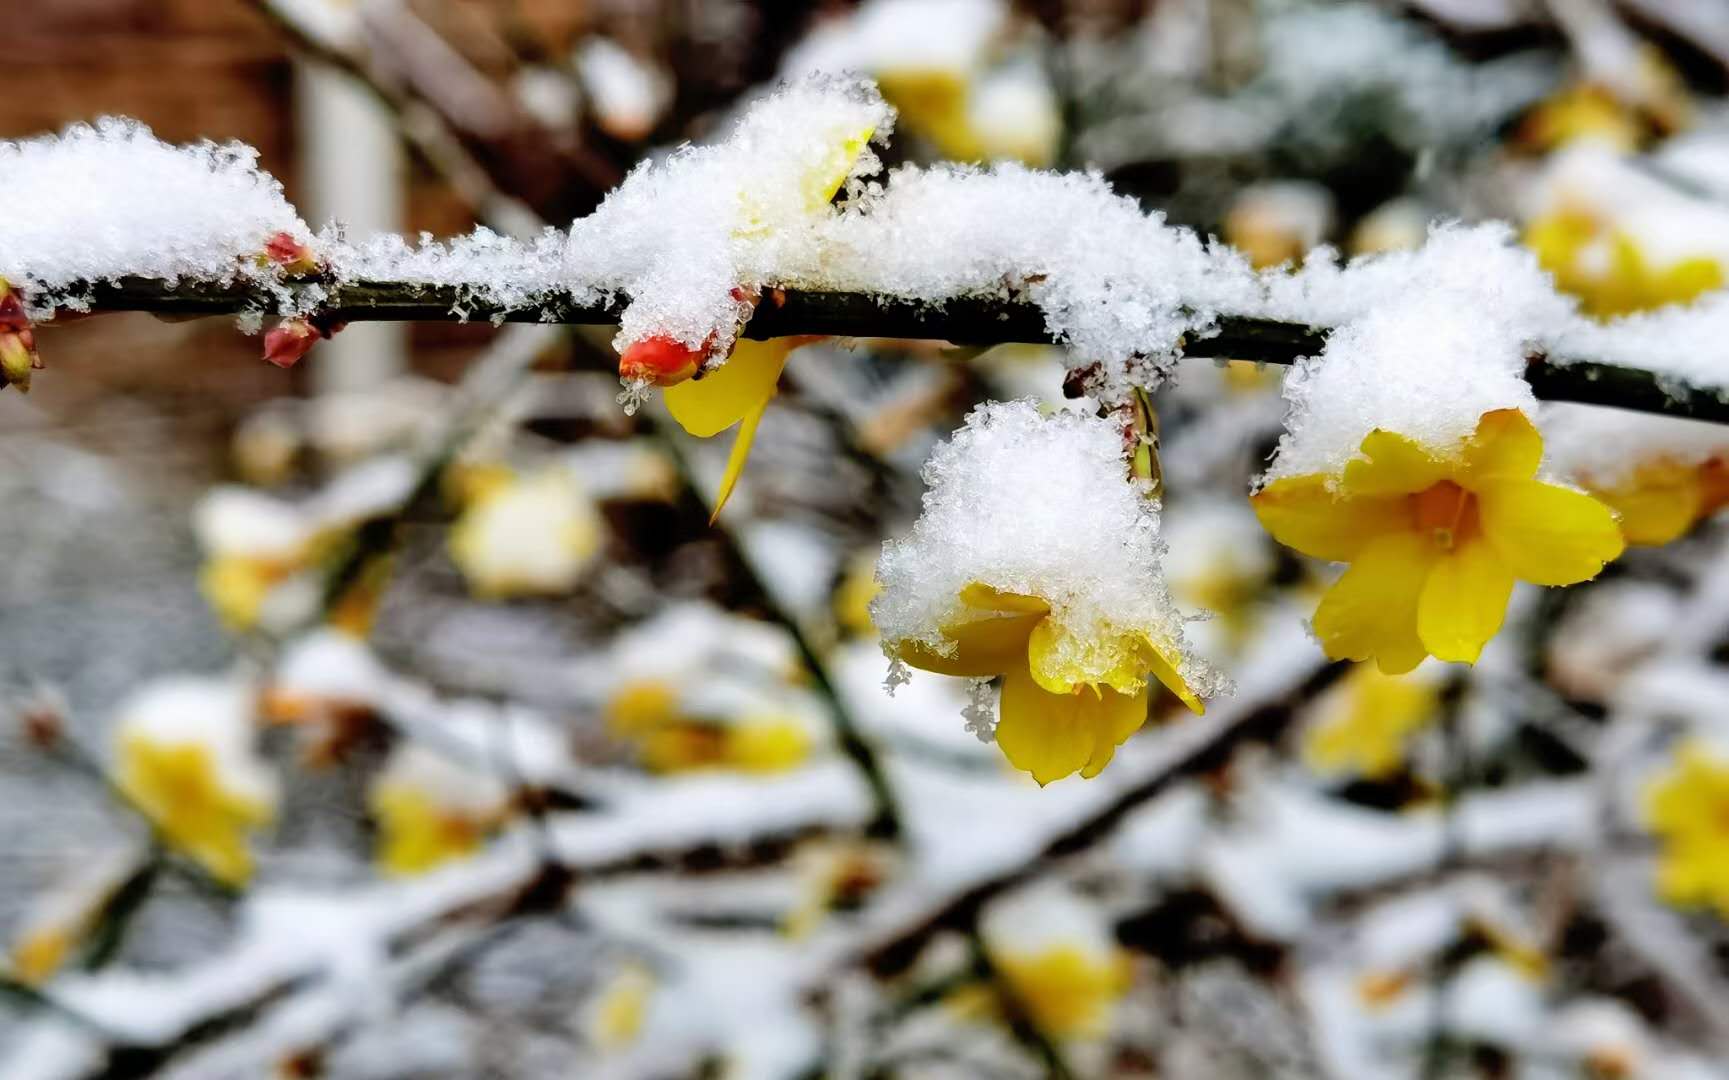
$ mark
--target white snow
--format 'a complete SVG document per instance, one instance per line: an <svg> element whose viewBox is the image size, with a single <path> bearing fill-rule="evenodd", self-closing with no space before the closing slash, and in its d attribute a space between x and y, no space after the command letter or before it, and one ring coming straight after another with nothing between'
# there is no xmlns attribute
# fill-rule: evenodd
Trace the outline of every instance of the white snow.
<svg viewBox="0 0 1729 1080"><path fill-rule="evenodd" d="M256 150L239 143L201 143L179 148L159 141L146 126L127 119L103 118L93 125L75 124L60 134L0 144L0 275L35 293L31 306L45 310L57 301L75 307L70 285L135 276L173 280L185 277L221 281L272 276L259 260L269 239L283 232L304 243L312 238L275 179L258 168Z"/></svg>

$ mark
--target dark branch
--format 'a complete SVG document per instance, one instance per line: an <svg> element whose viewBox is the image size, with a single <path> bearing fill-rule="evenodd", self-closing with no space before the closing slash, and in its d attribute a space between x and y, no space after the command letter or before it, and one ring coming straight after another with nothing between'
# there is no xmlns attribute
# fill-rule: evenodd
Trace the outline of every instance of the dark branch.
<svg viewBox="0 0 1729 1080"><path fill-rule="evenodd" d="M756 340L793 334L946 340L958 344L1053 343L1042 312L1029 302L974 298L955 299L938 304L849 293L771 289L746 328L743 335ZM504 308L450 286L358 281L323 285L328 298L316 308L319 319L331 322L394 321L483 321L600 324L616 322L625 300L583 306L550 294L521 307ZM1649 370L1538 354L1530 357L1526 377L1540 399L1600 405L1719 423L1729 423L1729 397L1716 389L1685 386ZM166 315L201 316L276 311L276 299L252 284L168 283L156 280L126 279L116 284L100 284L81 291L96 311L145 311ZM1187 342L1186 355L1288 364L1321 351L1326 329L1252 318L1225 317L1216 335Z"/></svg>

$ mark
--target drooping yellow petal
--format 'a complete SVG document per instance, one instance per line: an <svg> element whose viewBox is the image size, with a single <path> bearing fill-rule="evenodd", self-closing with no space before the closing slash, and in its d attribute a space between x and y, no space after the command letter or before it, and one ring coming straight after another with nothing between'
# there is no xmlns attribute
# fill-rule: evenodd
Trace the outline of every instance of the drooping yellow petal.
<svg viewBox="0 0 1729 1080"><path fill-rule="evenodd" d="M936 673L971 678L995 677L1014 667L1025 666L1029 635L1050 610L1048 603L1035 596L1005 592L979 582L971 582L959 592L963 612L942 625L943 634L956 646L954 652L946 655L918 642L901 642L896 651L898 657L911 666Z"/></svg>
<svg viewBox="0 0 1729 1080"><path fill-rule="evenodd" d="M1423 491L1445 476L1446 466L1413 441L1399 434L1376 428L1364 438L1360 447L1362 456L1347 462L1343 477L1343 489L1347 494L1363 496L1384 496L1408 494Z"/></svg>
<svg viewBox="0 0 1729 1080"><path fill-rule="evenodd" d="M1475 663L1484 645L1501 627L1514 582L1513 576L1490 544L1479 536L1467 539L1437 560L1420 595L1417 617L1419 637L1429 653L1444 661Z"/></svg>
<svg viewBox="0 0 1729 1080"><path fill-rule="evenodd" d="M733 491L746 463L759 423L767 408L769 401L765 398L753 411L746 414L736 435L722 479L717 492L709 521L710 525L714 524Z"/></svg>
<svg viewBox="0 0 1729 1080"><path fill-rule="evenodd" d="M1541 462L1543 447L1542 436L1524 413L1516 409L1500 409L1484 413L1471 439L1467 441L1464 453L1465 465L1463 481L1468 486L1501 479L1529 480L1534 477Z"/></svg>
<svg viewBox="0 0 1729 1080"><path fill-rule="evenodd" d="M1660 546L1679 538L1696 522L1703 509L1704 495L1700 478L1694 469L1640 471L1631 485L1617 490L1598 493L1598 497L1618 513L1621 532L1630 545Z"/></svg>
<svg viewBox="0 0 1729 1080"><path fill-rule="evenodd" d="M1110 759L1115 746L1145 722L1146 695L1123 695L1102 686L1096 690L1083 688L1068 694L1051 694L1040 687L1024 667L1007 671L1003 683L997 741L1012 766L1029 773L1042 785L1087 768L1091 777Z"/></svg>
<svg viewBox="0 0 1729 1080"><path fill-rule="evenodd" d="M1610 509L1592 496L1538 481L1499 480L1484 486L1478 493L1483 531L1514 576L1539 585L1568 585L1591 578L1624 550L1625 543Z"/></svg>
<svg viewBox="0 0 1729 1080"><path fill-rule="evenodd" d="M1148 639L1142 650L1142 657L1148 671L1165 687L1181 700L1185 706L1198 715L1204 714L1205 704L1184 679L1172 652L1160 647Z"/></svg>
<svg viewBox="0 0 1729 1080"><path fill-rule="evenodd" d="M1099 700L1096 709L1099 714L1097 733L1092 753L1081 771L1082 778L1095 778L1112 760L1116 748L1144 725L1148 715L1150 696L1150 685L1144 687L1136 694L1123 694L1106 687L1098 687ZM1089 692L1082 690L1077 697L1089 697Z"/></svg>
<svg viewBox="0 0 1729 1080"><path fill-rule="evenodd" d="M1280 543L1308 556L1331 561L1349 561L1356 558L1367 542L1377 536L1409 527L1410 512L1405 499L1397 496L1346 497L1328 489L1326 477L1318 473L1275 480L1251 498L1252 507L1263 527Z"/></svg>
<svg viewBox="0 0 1729 1080"><path fill-rule="evenodd" d="M1412 670L1428 654L1417 631L1417 614L1421 594L1436 555L1422 537L1412 531L1385 535L1370 542L1343 575L1325 593L1313 619L1314 631L1331 659L1374 660L1385 674L1400 674Z"/></svg>
<svg viewBox="0 0 1729 1080"><path fill-rule="evenodd" d="M761 408L775 394L777 384L793 345L793 338L780 338L767 341L738 340L725 363L703 375L666 388L662 394L668 410L684 430L693 436L707 438L727 429Z"/></svg>

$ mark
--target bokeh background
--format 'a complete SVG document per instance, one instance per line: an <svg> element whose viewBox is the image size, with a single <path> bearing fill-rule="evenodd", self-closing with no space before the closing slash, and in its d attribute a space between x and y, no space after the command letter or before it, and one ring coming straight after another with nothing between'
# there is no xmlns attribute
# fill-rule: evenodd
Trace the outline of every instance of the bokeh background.
<svg viewBox="0 0 1729 1080"><path fill-rule="evenodd" d="M1272 543L1243 498L1282 431L1279 370L1192 360L1160 395L1170 579L1204 649L1239 685L1204 721L1166 701L1105 776L1038 788L965 730L965 685L924 675L891 698L867 609L876 549L917 515L920 463L978 401L1026 396L1063 405L1065 358L1047 348L869 340L807 347L765 420L744 485L716 528L706 518L727 440L689 441L654 410L623 415L608 331L443 323L350 328L283 372L228 320L165 321L139 314L66 321L37 332L48 366L29 395L0 393L0 899L0 1077L328 1077L1261 1076L1709 1077L1729 1072L1729 767L1711 753L1729 705L1729 547L1716 522L1729 437L1704 428L1681 461L1578 414L1554 418L1580 441L1626 439L1628 466L1613 478L1571 477L1639 517L1640 497L1685 488L1691 499L1592 584L1518 593L1508 626L1474 670L1432 662L1403 678L1326 662L1302 625L1330 571ZM139 118L167 141L243 140L311 223L340 219L350 235L534 231L588 212L639 162L724 130L740 104L778 80L818 69L862 71L902 112L888 157L1098 169L1121 191L1268 266L1420 246L1431 221L1505 219L1586 311L1606 319L1710 297L1729 268L1729 8L1719 0L1130 0L783 3L772 0L19 0L6 11L0 137L24 138L111 113ZM1690 843L1667 833L1652 793L1679 776ZM203 756L150 756L158 731L201 732Z"/></svg>

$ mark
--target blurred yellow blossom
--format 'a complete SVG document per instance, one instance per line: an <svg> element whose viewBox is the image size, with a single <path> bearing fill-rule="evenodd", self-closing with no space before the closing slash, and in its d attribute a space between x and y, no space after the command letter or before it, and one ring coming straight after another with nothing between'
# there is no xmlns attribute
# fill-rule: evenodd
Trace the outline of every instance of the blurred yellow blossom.
<svg viewBox="0 0 1729 1080"><path fill-rule="evenodd" d="M1729 759L1696 742L1682 746L1673 766L1656 780L1646 791L1646 808L1649 825L1661 843L1657 887L1664 900L1677 905L1708 905L1729 918L1729 860L1724 854L1729 841Z"/></svg>
<svg viewBox="0 0 1729 1080"><path fill-rule="evenodd" d="M1438 716L1439 686L1418 674L1386 675L1371 664L1356 664L1346 676L1317 701L1315 709L1318 718L1304 740L1304 756L1312 767L1327 772L1352 772L1374 780L1394 774L1405 759L1406 741Z"/></svg>
<svg viewBox="0 0 1729 1080"><path fill-rule="evenodd" d="M381 870L392 876L416 875L473 854L505 819L509 808L508 792L495 777L461 765L446 756L416 743L399 745L368 788L368 807L379 828L376 859Z"/></svg>
<svg viewBox="0 0 1729 1080"><path fill-rule="evenodd" d="M177 679L150 685L124 706L116 731L115 786L152 824L163 843L201 864L212 876L229 885L241 885L253 871L247 836L274 819L278 796L274 778L255 754L251 694L244 686L212 680Z"/></svg>
<svg viewBox="0 0 1729 1080"><path fill-rule="evenodd" d="M465 508L448 537L451 556L476 595L489 598L563 594L573 588L601 547L604 535L600 515L571 475L561 468L550 468L531 475L479 485L477 498Z"/></svg>
<svg viewBox="0 0 1729 1080"><path fill-rule="evenodd" d="M1655 264L1636 238L1591 213L1566 206L1532 220L1525 228L1524 243L1536 254L1540 264L1553 275L1558 288L1579 298L1585 311L1602 319L1686 301L1725 285L1725 273L1720 261L1707 255L1684 257L1661 265Z"/></svg>

